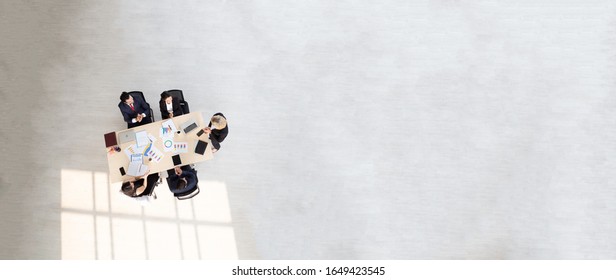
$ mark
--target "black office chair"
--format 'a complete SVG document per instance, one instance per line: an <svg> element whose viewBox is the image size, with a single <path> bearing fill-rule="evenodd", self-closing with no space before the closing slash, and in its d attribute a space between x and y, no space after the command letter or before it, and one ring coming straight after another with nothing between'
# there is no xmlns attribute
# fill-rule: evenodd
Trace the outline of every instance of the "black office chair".
<svg viewBox="0 0 616 280"><path fill-rule="evenodd" d="M182 90L176 89L172 89L172 90L165 91L174 98L178 99L180 103L180 106L182 109L183 114L187 114L190 113L189 106L188 102L184 99L183 93Z"/></svg>
<svg viewBox="0 0 616 280"><path fill-rule="evenodd" d="M144 195L147 196L152 196L156 200L157 196L155 192L155 189L162 181L159 175L159 173L152 173L154 174L149 174L147 177L148 185L144 191Z"/></svg>
<svg viewBox="0 0 616 280"><path fill-rule="evenodd" d="M132 92L127 92L132 96L138 96L147 104L150 109L150 115L152 122L155 122L154 114L152 109L150 105L145 98L143 92L139 91L130 91Z"/></svg>
<svg viewBox="0 0 616 280"><path fill-rule="evenodd" d="M201 192L200 191L198 184L199 181L197 171L191 167L189 166L183 166L180 168L184 171L190 171L194 172L197 181L194 187L185 189L183 192L179 193L173 193L172 189L176 187L174 186L170 180L171 175L172 175L176 172L172 169L168 170L167 173L168 171L167 183L170 190L178 200L184 200L192 198Z"/></svg>

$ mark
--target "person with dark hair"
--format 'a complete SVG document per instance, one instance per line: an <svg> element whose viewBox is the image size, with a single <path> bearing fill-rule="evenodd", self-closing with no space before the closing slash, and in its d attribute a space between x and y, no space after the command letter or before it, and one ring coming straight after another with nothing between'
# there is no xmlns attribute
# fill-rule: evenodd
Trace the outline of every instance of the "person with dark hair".
<svg viewBox="0 0 616 280"><path fill-rule="evenodd" d="M150 115L150 108L148 104L142 98L137 95L134 96L126 92L122 92L120 98L121 102L117 105L123 115L125 122L127 122L129 128L130 128L153 122Z"/></svg>
<svg viewBox="0 0 616 280"><path fill-rule="evenodd" d="M184 166L182 167L176 167L172 170L169 170L170 175L169 176L170 190L174 193L182 193L195 187L197 183L197 178L195 173L193 169L188 166Z"/></svg>
<svg viewBox="0 0 616 280"><path fill-rule="evenodd" d="M121 188L121 192L129 197L135 198L139 198L148 196L152 195L157 182L159 179L159 173L150 174L146 177L147 173L142 177L135 177L134 180L128 181L123 182Z"/></svg>
<svg viewBox="0 0 616 280"><path fill-rule="evenodd" d="M226 117L220 112L213 115L207 128L202 129L209 137L213 146L211 151L215 152L220 149L220 144L224 141L228 134L229 128L228 130L228 125Z"/></svg>
<svg viewBox="0 0 616 280"><path fill-rule="evenodd" d="M166 119L171 118L182 115L183 113L179 100L171 95L166 91L161 94L161 99L159 103L162 119Z"/></svg>

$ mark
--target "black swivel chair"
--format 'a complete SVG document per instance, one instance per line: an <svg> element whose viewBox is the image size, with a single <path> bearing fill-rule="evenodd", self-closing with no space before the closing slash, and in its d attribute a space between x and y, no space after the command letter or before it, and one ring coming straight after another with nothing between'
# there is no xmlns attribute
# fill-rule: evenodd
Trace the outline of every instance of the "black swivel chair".
<svg viewBox="0 0 616 280"><path fill-rule="evenodd" d="M197 181L194 187L190 188L186 188L183 192L179 193L173 193L173 192L172 188L176 188L175 187L170 180L171 175L172 175L176 172L172 169L168 170L167 173L168 171L167 183L170 190L178 200L184 200L192 198L198 194L199 194L200 190L198 184L199 180L198 179L198 175L196 170L189 166L183 166L180 168L184 171L190 171L194 172Z"/></svg>
<svg viewBox="0 0 616 280"><path fill-rule="evenodd" d="M159 173L152 173L154 174L149 174L147 177L148 185L146 188L144 195L147 196L152 196L156 200L157 196L155 192L155 188L162 182L160 178Z"/></svg>
<svg viewBox="0 0 616 280"><path fill-rule="evenodd" d="M174 98L178 99L180 103L180 106L182 109L183 114L187 114L190 113L189 106L188 102L184 99L183 93L182 90L176 89L172 89L172 90L165 91Z"/></svg>

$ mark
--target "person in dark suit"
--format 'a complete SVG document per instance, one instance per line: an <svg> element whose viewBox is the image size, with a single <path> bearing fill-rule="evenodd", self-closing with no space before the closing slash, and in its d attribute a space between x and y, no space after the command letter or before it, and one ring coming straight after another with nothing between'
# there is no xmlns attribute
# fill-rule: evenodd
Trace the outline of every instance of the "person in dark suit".
<svg viewBox="0 0 616 280"><path fill-rule="evenodd" d="M124 119L127 123L129 128L130 128L153 122L150 115L150 108L148 104L138 96L133 96L126 92L123 92L120 97L121 102L118 105L119 108L123 115Z"/></svg>
<svg viewBox="0 0 616 280"><path fill-rule="evenodd" d="M159 103L162 119L174 118L173 117L182 115L183 113L179 100L166 92L162 92L164 93L161 93L161 99Z"/></svg>
<svg viewBox="0 0 616 280"><path fill-rule="evenodd" d="M226 117L222 113L218 112L212 116L210 122L207 127L202 130L208 134L210 140L213 146L212 150L215 154L220 148L220 144L224 141L227 136L229 131Z"/></svg>
<svg viewBox="0 0 616 280"><path fill-rule="evenodd" d="M172 170L168 170L169 176L169 186L171 191L175 194L179 193L183 193L194 188L198 181L197 177L193 169L189 166L183 166L181 167L176 167Z"/></svg>

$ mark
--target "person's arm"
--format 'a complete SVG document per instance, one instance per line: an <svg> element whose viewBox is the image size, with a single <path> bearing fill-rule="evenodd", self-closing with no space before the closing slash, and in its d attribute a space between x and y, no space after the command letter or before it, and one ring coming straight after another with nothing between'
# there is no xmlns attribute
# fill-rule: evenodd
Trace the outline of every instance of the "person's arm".
<svg viewBox="0 0 616 280"><path fill-rule="evenodd" d="M212 148L213 150L217 150L220 149L220 143L213 137L210 138L212 144Z"/></svg>
<svg viewBox="0 0 616 280"><path fill-rule="evenodd" d="M174 116L178 116L183 114L182 109L180 105L180 101L178 99L174 98L173 99L173 103L172 101L173 107L173 112Z"/></svg>
<svg viewBox="0 0 616 280"><path fill-rule="evenodd" d="M125 122L130 123L134 123L136 122L136 118L131 118L129 114L130 113L123 109L123 103L120 103L118 106L122 114L125 121ZM128 106L127 104L126 106Z"/></svg>
<svg viewBox="0 0 616 280"><path fill-rule="evenodd" d="M139 106L142 110L143 113L140 114L144 117L147 117L150 110L150 108L146 101L139 98Z"/></svg>
<svg viewBox="0 0 616 280"><path fill-rule="evenodd" d="M189 189L193 188L197 181L196 174L193 173L195 172L190 171L186 171L182 173L183 177L186 178L187 182L186 190L187 189Z"/></svg>
<svg viewBox="0 0 616 280"><path fill-rule="evenodd" d="M136 195L140 195L144 192L147 187L148 178L149 170L142 176L137 178L139 179L136 180L143 178L143 185L137 188L135 192Z"/></svg>
<svg viewBox="0 0 616 280"><path fill-rule="evenodd" d="M215 141L217 145L224 140L224 139L226 135L222 135L222 131L220 130L214 129L212 130L211 131L210 138L212 141L213 144Z"/></svg>
<svg viewBox="0 0 616 280"><path fill-rule="evenodd" d="M228 133L228 128L226 127L222 130L218 130L216 134L217 139L215 139L219 142L223 142L225 139Z"/></svg>
<svg viewBox="0 0 616 280"><path fill-rule="evenodd" d="M174 174L170 175L168 179L170 184L171 184L172 188L173 188L177 185L177 181L178 181L180 177L177 174L173 173Z"/></svg>
<svg viewBox="0 0 616 280"><path fill-rule="evenodd" d="M163 99L159 103L159 105L162 117L165 119L169 118L169 114L166 108L166 104Z"/></svg>

